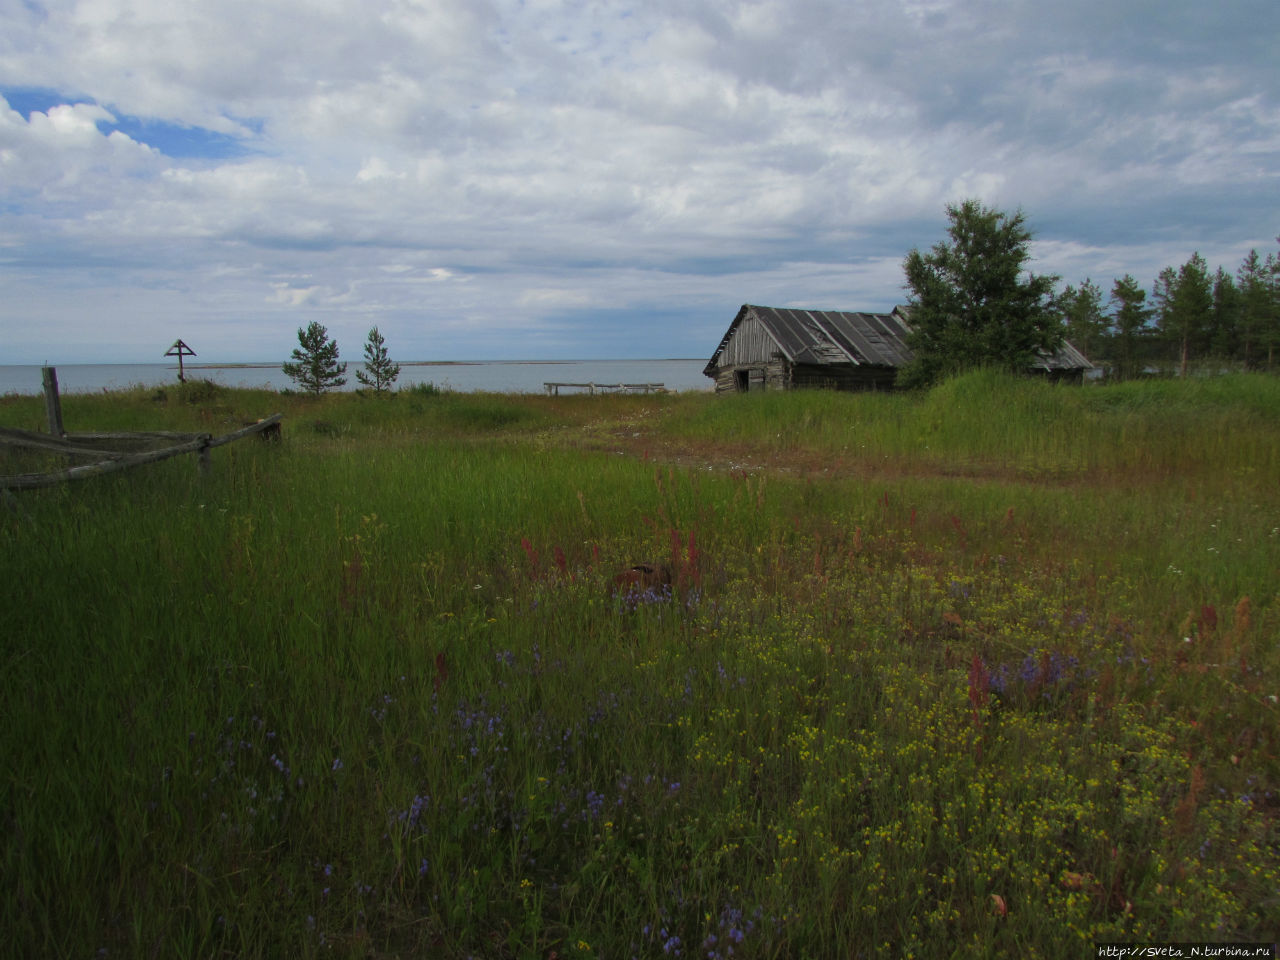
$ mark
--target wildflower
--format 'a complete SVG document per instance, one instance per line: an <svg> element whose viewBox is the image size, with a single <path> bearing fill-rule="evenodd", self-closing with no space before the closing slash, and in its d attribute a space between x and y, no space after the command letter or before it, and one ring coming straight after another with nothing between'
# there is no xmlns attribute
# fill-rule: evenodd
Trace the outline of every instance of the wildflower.
<svg viewBox="0 0 1280 960"><path fill-rule="evenodd" d="M333 773L340 770L345 766L340 758L335 758L331 769Z"/></svg>
<svg viewBox="0 0 1280 960"><path fill-rule="evenodd" d="M986 706L990 687L990 675L977 654L972 657L969 674L969 690L968 694L972 709L973 720L974 726L981 726L980 710Z"/></svg>
<svg viewBox="0 0 1280 960"><path fill-rule="evenodd" d="M423 814L430 803L430 797L426 795L417 795L412 800L408 809L395 814L395 821L404 824L406 828L410 829L417 826Z"/></svg>

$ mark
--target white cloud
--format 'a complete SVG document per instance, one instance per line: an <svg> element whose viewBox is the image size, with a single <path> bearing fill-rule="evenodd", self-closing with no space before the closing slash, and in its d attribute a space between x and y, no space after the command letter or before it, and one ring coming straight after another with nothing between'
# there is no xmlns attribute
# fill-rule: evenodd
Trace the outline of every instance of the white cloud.
<svg viewBox="0 0 1280 960"><path fill-rule="evenodd" d="M41 191L50 199L101 206L108 191L122 179L156 173L160 168L158 154L118 131L102 134L97 123L114 121L112 114L99 106L84 103L51 107L47 112L34 111L25 119L0 98L0 173L0 195Z"/></svg>
<svg viewBox="0 0 1280 960"><path fill-rule="evenodd" d="M374 181L404 179L406 175L393 171L387 162L377 157L372 157L365 161L356 175L356 182L367 183Z"/></svg>
<svg viewBox="0 0 1280 960"><path fill-rule="evenodd" d="M582 307L590 304L592 299L589 293L583 290L548 288L534 288L523 291L517 302L523 307L533 307L541 309L555 308L557 309Z"/></svg>
<svg viewBox="0 0 1280 960"><path fill-rule="evenodd" d="M321 288L317 286L296 287L286 282L275 282L271 284L273 292L268 299L269 302L286 304L291 307L299 307L314 299Z"/></svg>

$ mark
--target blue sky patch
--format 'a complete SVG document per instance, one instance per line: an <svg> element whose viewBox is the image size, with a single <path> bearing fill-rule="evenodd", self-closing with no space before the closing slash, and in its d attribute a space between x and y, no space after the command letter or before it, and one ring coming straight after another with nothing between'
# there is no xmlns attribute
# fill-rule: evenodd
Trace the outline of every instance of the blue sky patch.
<svg viewBox="0 0 1280 960"><path fill-rule="evenodd" d="M116 129L174 159L227 159L246 155L252 151L238 138L205 128L188 126L123 114L108 105L103 105L116 117L115 122L98 121L98 128L104 135ZM69 95L45 88L14 88L0 87L0 92L13 110L28 118L32 112L46 112L53 107L65 104L96 103L92 97ZM256 134L261 132L262 122L238 120Z"/></svg>
<svg viewBox="0 0 1280 960"><path fill-rule="evenodd" d="M42 88L8 87L0 86L0 96L4 97L12 109L27 119L33 111L46 112L53 106L70 102L79 102L89 99L69 97L50 89Z"/></svg>
<svg viewBox="0 0 1280 960"><path fill-rule="evenodd" d="M118 115L114 125L102 121L97 125L105 133L115 128L135 140L155 148L168 157L184 159L226 159L242 156L251 152L240 139L205 128L182 126L161 121L122 115Z"/></svg>

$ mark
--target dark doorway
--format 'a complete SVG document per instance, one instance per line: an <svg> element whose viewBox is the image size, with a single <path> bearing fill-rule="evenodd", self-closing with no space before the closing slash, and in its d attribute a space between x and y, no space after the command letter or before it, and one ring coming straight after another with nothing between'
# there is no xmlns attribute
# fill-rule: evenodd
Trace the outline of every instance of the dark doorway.
<svg viewBox="0 0 1280 960"><path fill-rule="evenodd" d="M737 392L747 392L749 389L749 370L738 370L734 372L734 385Z"/></svg>

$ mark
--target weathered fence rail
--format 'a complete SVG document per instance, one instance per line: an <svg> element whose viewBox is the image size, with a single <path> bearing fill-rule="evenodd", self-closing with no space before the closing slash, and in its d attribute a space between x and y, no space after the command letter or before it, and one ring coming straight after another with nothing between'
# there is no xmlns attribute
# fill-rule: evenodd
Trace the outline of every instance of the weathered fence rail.
<svg viewBox="0 0 1280 960"><path fill-rule="evenodd" d="M215 437L207 433L188 433L160 431L67 434L64 430L56 368L43 366L42 373L49 433L45 434L10 428L0 428L0 447L12 447L72 457L90 458L96 462L54 471L0 476L0 490L40 488L106 474L189 453L197 453L200 472L205 475L210 468L209 450L256 433L269 438L279 438L283 414L277 413L224 435ZM166 444L149 450L110 450L99 445L114 442L135 446L139 444Z"/></svg>
<svg viewBox="0 0 1280 960"><path fill-rule="evenodd" d="M0 477L0 489L33 489L103 475L189 453L198 453L202 472L209 469L209 449L258 433L278 436L283 414L277 413L233 432L215 437L209 434L189 434L160 432L88 434L73 434L60 438L13 429L0 429L0 445L14 446L79 457L97 457L97 462L50 472L22 474ZM109 442L113 440L131 442L171 441L168 446L139 452L112 451L85 446L85 442Z"/></svg>

